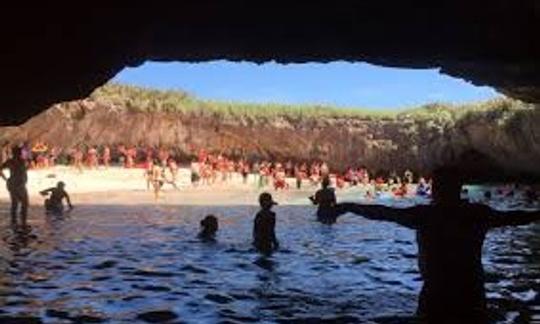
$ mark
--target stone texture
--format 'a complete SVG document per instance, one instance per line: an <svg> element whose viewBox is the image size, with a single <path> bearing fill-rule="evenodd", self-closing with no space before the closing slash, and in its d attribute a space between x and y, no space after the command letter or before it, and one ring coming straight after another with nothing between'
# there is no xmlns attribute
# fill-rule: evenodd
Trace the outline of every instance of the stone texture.
<svg viewBox="0 0 540 324"><path fill-rule="evenodd" d="M0 141L20 142L42 140L50 144L68 148L78 145L113 145L117 144L165 146L174 147L179 155L187 158L201 148L234 156L242 155L252 158L276 160L307 160L322 159L329 162L332 168L342 170L351 165L367 165L371 170L392 171L402 171L408 168L423 172L429 172L440 165L451 162L463 153L474 150L482 157L473 156L466 161L468 169L488 180L504 176L529 179L540 176L540 130L537 126L540 122L540 110L533 105L472 113L456 119L447 113L428 114L421 118L404 112L396 118L358 117L295 118L291 116L260 116L224 117L211 114L204 114L202 110L190 113L160 113L136 112L123 107L113 107L104 102L86 99L57 105L31 119L21 126L0 128Z"/></svg>

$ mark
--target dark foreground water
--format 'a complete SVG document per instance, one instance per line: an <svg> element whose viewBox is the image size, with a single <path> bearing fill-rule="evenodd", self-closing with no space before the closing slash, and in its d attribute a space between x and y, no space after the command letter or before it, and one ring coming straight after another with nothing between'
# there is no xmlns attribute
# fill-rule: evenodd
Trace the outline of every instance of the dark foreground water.
<svg viewBox="0 0 540 324"><path fill-rule="evenodd" d="M16 239L6 227L3 231L3 254L7 262L0 284L0 322L13 323L20 319L22 323L42 322L53 323L92 322L130 323L159 321L200 323L229 322L259 322L320 321L398 323L411 321L421 283L416 262L416 246L413 232L389 223L374 222L347 214L331 227L314 222L313 208L298 206L279 206L277 232L283 249L268 259L261 258L250 248L251 226L256 207L79 206L68 219L49 220L35 211L32 221L34 237ZM540 281L540 227L533 225L517 228L493 231L485 244L485 265L488 275L487 287L493 316L501 322L530 321L540 300L537 295ZM211 211L221 219L218 243L208 244L198 242L195 237L200 219Z"/></svg>

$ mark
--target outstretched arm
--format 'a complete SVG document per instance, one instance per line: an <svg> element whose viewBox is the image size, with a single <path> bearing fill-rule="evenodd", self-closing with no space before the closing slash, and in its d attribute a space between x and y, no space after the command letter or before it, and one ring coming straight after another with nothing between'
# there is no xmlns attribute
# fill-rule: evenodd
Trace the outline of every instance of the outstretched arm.
<svg viewBox="0 0 540 324"><path fill-rule="evenodd" d="M540 221L540 211L511 211L505 212L501 211L491 210L489 220L489 227L517 226L522 225L526 225L533 222Z"/></svg>
<svg viewBox="0 0 540 324"><path fill-rule="evenodd" d="M40 194L43 196L45 196L52 192L55 188L53 187L54 188L50 188L40 191Z"/></svg>
<svg viewBox="0 0 540 324"><path fill-rule="evenodd" d="M421 211L418 207L402 208L394 208L377 205L366 205L354 203L341 203L336 205L339 214L343 214L348 212L356 214L372 220L387 221L393 222L406 227L414 229L419 227L422 217L420 211Z"/></svg>

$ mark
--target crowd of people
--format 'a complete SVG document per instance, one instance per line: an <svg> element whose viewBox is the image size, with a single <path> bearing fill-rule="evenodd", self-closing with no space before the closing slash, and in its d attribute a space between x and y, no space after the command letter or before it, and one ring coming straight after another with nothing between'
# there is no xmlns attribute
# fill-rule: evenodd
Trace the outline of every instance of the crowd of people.
<svg viewBox="0 0 540 324"><path fill-rule="evenodd" d="M241 157L230 157L222 153L211 153L204 149L200 149L190 157L186 155L181 158L170 149L163 147L117 145L113 146L78 146L71 148L61 148L38 140L35 144L23 143L20 148L23 160L27 161L28 168L35 169L49 168L58 164L69 165L81 172L88 169L108 168L113 165L128 168L140 168L145 170L144 175L148 188L154 191L156 198L164 185L168 184L178 190L179 163L191 160L189 182L194 186L209 186L231 182L235 178L241 177L241 183L254 185L258 189L272 188L276 190L301 189L306 186L317 187L326 176L337 189L357 186L362 188L366 198L373 198L380 195L389 195L400 197L416 195L430 196L431 181L422 177L415 178L412 172L407 169L401 176L395 172L371 174L365 166L350 167L340 172L331 169L325 161L275 161L248 159ZM10 156L9 143L1 147L0 162L6 161Z"/></svg>

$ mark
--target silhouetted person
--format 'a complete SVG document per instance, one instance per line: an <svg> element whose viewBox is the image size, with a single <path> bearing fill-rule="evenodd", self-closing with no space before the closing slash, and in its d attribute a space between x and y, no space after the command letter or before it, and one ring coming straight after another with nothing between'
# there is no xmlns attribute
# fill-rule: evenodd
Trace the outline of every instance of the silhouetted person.
<svg viewBox="0 0 540 324"><path fill-rule="evenodd" d="M264 192L260 194L259 199L261 210L257 213L254 221L253 234L253 244L258 251L266 255L270 254L280 246L275 234L275 228L276 218L275 213L270 209L277 204L269 193Z"/></svg>
<svg viewBox="0 0 540 324"><path fill-rule="evenodd" d="M329 188L330 180L327 176L322 179L322 188L317 191L314 196L310 196L309 198L312 202L314 204L318 206L317 215L317 220L325 224L331 224L335 223L338 216L334 207L336 206L336 197L334 188Z"/></svg>
<svg viewBox="0 0 540 324"><path fill-rule="evenodd" d="M211 242L215 241L215 236L218 229L218 222L217 218L213 215L208 215L200 222L201 230L198 235L199 236L197 237L203 241Z"/></svg>
<svg viewBox="0 0 540 324"><path fill-rule="evenodd" d="M3 163L0 167L0 176L6 181L11 201L11 221L13 225L17 225L17 211L20 205L21 226L26 227L27 211L29 202L28 199L28 195L26 187L27 179L27 170L26 163L22 156L22 150L18 147L12 147L12 157ZM9 179L8 177L7 179L3 172L4 169L9 169L10 173Z"/></svg>
<svg viewBox="0 0 540 324"><path fill-rule="evenodd" d="M432 204L400 209L382 206L348 203L340 204L336 207L341 213L349 211L373 220L390 221L415 230L418 244L419 268L424 282L418 302L417 314L429 323L487 323L484 283L484 272L481 260L482 247L487 231L494 227L523 225L540 219L540 212L529 213L516 211L506 212L495 211L482 204L471 204L460 200L460 191L462 184L458 171L447 169L438 171L434 179Z"/></svg>
<svg viewBox="0 0 540 324"><path fill-rule="evenodd" d="M69 195L65 190L65 185L63 181L59 181L56 187L49 188L39 192L43 196L49 196L49 198L45 200L44 204L47 214L59 215L63 215L64 209L63 200L65 199L68 206L69 210L73 209Z"/></svg>

